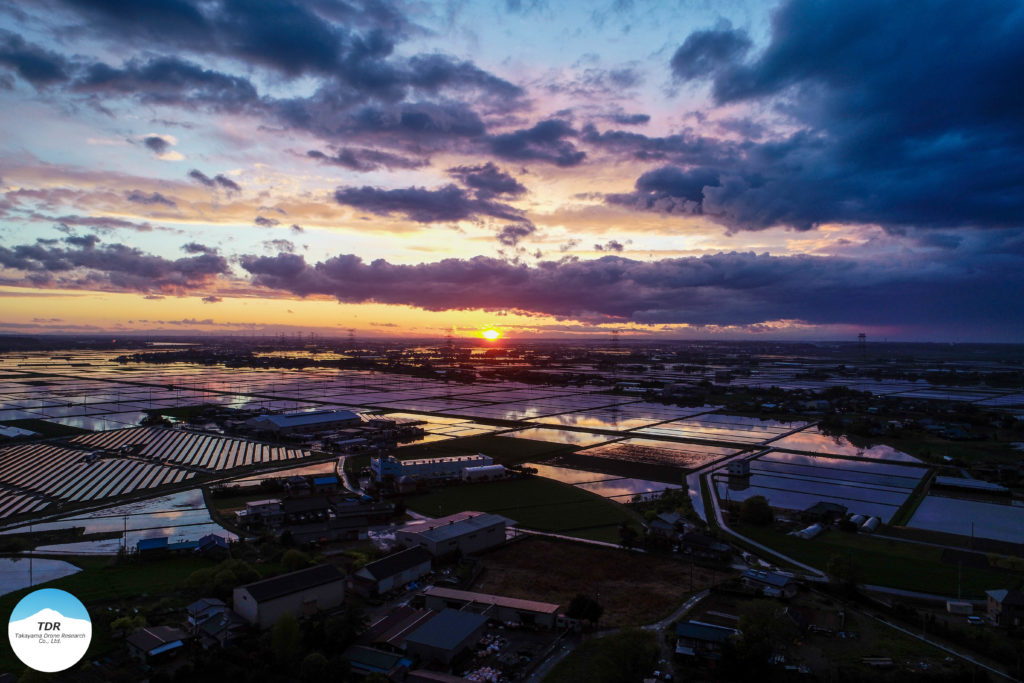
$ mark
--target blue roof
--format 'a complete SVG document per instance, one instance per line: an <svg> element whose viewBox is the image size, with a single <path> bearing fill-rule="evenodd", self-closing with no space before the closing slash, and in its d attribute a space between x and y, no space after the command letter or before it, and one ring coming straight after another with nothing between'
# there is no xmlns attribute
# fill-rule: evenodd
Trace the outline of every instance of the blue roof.
<svg viewBox="0 0 1024 683"><path fill-rule="evenodd" d="M337 484L340 482L336 476L325 476L323 477L318 477L314 478L314 485L318 486L325 485L333 484Z"/></svg>
<svg viewBox="0 0 1024 683"><path fill-rule="evenodd" d="M792 577L772 572L749 569L743 575L744 578L757 582L764 583L772 586L781 588L796 580Z"/></svg>
<svg viewBox="0 0 1024 683"><path fill-rule="evenodd" d="M137 543L137 548L139 551L166 548L168 545L168 541L167 537L162 536L158 537L144 539L140 539Z"/></svg>

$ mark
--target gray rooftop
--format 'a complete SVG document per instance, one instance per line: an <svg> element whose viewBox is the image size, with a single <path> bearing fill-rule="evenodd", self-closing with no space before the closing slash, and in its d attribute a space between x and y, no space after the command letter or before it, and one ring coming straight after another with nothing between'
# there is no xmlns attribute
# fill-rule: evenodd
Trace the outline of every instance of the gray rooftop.
<svg viewBox="0 0 1024 683"><path fill-rule="evenodd" d="M413 643L445 650L452 650L474 632L482 627L488 620L487 616L468 612L461 612L446 608L435 617L415 631L406 638L406 643Z"/></svg>

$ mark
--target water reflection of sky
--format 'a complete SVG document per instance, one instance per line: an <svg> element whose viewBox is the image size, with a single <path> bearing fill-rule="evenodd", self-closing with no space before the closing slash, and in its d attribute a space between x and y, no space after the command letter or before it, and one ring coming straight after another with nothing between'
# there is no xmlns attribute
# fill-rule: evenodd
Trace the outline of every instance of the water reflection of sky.
<svg viewBox="0 0 1024 683"><path fill-rule="evenodd" d="M825 435L816 430L803 431L789 435L771 443L773 447L813 452L897 461L920 462L916 458L887 445L881 444L865 448L858 447L853 444L844 436L833 437Z"/></svg>
<svg viewBox="0 0 1024 683"><path fill-rule="evenodd" d="M607 409L599 411L588 411L547 416L529 420L532 422L584 428L614 430L622 431L654 424L663 421L668 418L657 416L632 416Z"/></svg>
<svg viewBox="0 0 1024 683"><path fill-rule="evenodd" d="M581 455L631 462L672 466L688 469L694 469L737 452L735 448L722 447L633 438L585 450Z"/></svg>
<svg viewBox="0 0 1024 683"><path fill-rule="evenodd" d="M561 467L535 463L525 463L524 466L536 468L539 476L556 480L564 483L573 484L588 482L616 479L615 475L612 475L571 468Z"/></svg>
<svg viewBox="0 0 1024 683"><path fill-rule="evenodd" d="M640 479L622 478L611 475L583 470L526 462L526 466L536 468L539 476L553 479L619 502L629 503L632 497L638 494L647 494L659 492L669 489L681 489L679 485Z"/></svg>
<svg viewBox="0 0 1024 683"><path fill-rule="evenodd" d="M805 510L820 501L834 502L846 506L850 513L878 516L887 523L926 472L926 468L897 465L874 461L857 461L817 456L773 452L751 461L751 474L749 478L728 477L720 472L715 478L719 498L741 501L755 495L764 495L774 507L793 510Z"/></svg>
<svg viewBox="0 0 1024 683"><path fill-rule="evenodd" d="M670 422L658 426L639 429L635 433L680 438L696 438L708 440L722 439L726 441L755 444L776 437L790 430L799 428L807 423L799 422L784 422L732 415L704 415Z"/></svg>
<svg viewBox="0 0 1024 683"><path fill-rule="evenodd" d="M333 474L337 474L337 464L334 460L315 464L280 470L259 475L244 477L244 478L232 480L229 484L236 485L251 485L258 484L262 481L268 479L274 479L299 475L320 475L324 476Z"/></svg>
<svg viewBox="0 0 1024 683"><path fill-rule="evenodd" d="M232 539L238 537L214 522L205 506L201 490L195 489L164 496L133 502L90 513L83 513L61 518L56 521L35 524L31 527L33 531L84 526L86 533L122 531L127 523L127 544L132 548L140 539L162 536L168 537L170 542L196 540L205 535L213 533ZM100 541L89 541L38 547L36 551L62 554L116 554L122 541L121 537ZM29 525L3 531L10 534L29 531Z"/></svg>
<svg viewBox="0 0 1024 683"><path fill-rule="evenodd" d="M529 428L505 433L497 436L536 440L548 442L580 446L587 446L607 442L613 437L585 432L544 428Z"/></svg>
<svg viewBox="0 0 1024 683"><path fill-rule="evenodd" d="M907 526L911 527L968 536L973 532L977 537L1024 544L1024 507L986 502L927 495L918 508Z"/></svg>
<svg viewBox="0 0 1024 683"><path fill-rule="evenodd" d="M58 560L37 558L20 557L18 558L0 558L0 596L9 593L31 586L35 586L82 571L78 567L66 562Z"/></svg>

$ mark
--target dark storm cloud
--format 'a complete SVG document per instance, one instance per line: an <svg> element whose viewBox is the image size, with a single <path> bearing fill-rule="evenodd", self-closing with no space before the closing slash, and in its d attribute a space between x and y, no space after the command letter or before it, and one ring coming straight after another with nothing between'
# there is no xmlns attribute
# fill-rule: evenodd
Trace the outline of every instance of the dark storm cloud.
<svg viewBox="0 0 1024 683"><path fill-rule="evenodd" d="M188 176L198 181L202 184L208 187L215 187L215 181L204 173L196 169L189 170Z"/></svg>
<svg viewBox="0 0 1024 683"><path fill-rule="evenodd" d="M195 254L199 253L206 254L217 254L219 250L215 247L211 247L200 243L191 242L185 244L181 247L186 253Z"/></svg>
<svg viewBox="0 0 1024 683"><path fill-rule="evenodd" d="M241 186L229 178L221 174L217 174L213 179L217 185L231 192L241 192Z"/></svg>
<svg viewBox="0 0 1024 683"><path fill-rule="evenodd" d="M64 241L71 249L40 242L12 247L0 247L0 266L25 272L25 282L32 282L39 286L78 288L101 288L125 291L178 293L209 284L218 276L229 274L228 262L221 256L209 252L173 260L148 254L123 244L109 244L98 246L99 240L94 235L83 238L68 237Z"/></svg>
<svg viewBox="0 0 1024 683"><path fill-rule="evenodd" d="M593 246L596 251L619 252L624 251L624 245L616 240L611 240L603 244L598 243Z"/></svg>
<svg viewBox="0 0 1024 683"><path fill-rule="evenodd" d="M514 197L526 193L526 188L513 177L500 169L492 161L483 165L475 166L460 166L447 169L448 174L459 179L462 183L475 191L477 199L491 199L498 196Z"/></svg>
<svg viewBox="0 0 1024 683"><path fill-rule="evenodd" d="M648 123L651 117L647 114L639 113L630 114L622 113L618 113L603 117L617 125L644 125Z"/></svg>
<svg viewBox="0 0 1024 683"><path fill-rule="evenodd" d="M579 165L586 156L585 152L578 149L570 139L578 134L567 122L559 119L547 119L528 129L521 129L508 133L492 136L489 140L490 152L502 158L520 161L532 160L549 162L564 167Z"/></svg>
<svg viewBox="0 0 1024 683"><path fill-rule="evenodd" d="M408 157L369 148L362 148L342 147L330 154L315 150L308 150L307 156L325 163L340 166L355 171L366 172L376 170L382 167L390 170L419 168L429 164L429 159Z"/></svg>
<svg viewBox="0 0 1024 683"><path fill-rule="evenodd" d="M236 183L222 174L218 174L212 178L197 169L192 169L188 174L189 177L199 182L207 187L213 188L220 187L225 189L229 192L241 192L241 186Z"/></svg>
<svg viewBox="0 0 1024 683"><path fill-rule="evenodd" d="M753 143L739 143L700 135L691 129L685 129L678 133L666 136L648 136L631 131L617 130L598 131L594 125L588 124L582 128L581 139L585 143L616 153L642 160L657 161L670 161L678 164L716 166L738 166L743 162L745 152Z"/></svg>
<svg viewBox="0 0 1024 683"><path fill-rule="evenodd" d="M718 174L713 171L699 168L686 171L675 166L666 166L644 173L636 182L636 190L632 193L606 195L606 202L649 210L656 210L668 213L701 213L706 187L716 187L720 185Z"/></svg>
<svg viewBox="0 0 1024 683"><path fill-rule="evenodd" d="M66 81L69 77L69 63L63 56L27 42L21 36L0 29L0 65L13 70L23 79L37 88L43 86Z"/></svg>
<svg viewBox="0 0 1024 683"><path fill-rule="evenodd" d="M338 203L380 215L401 214L414 221L422 223L449 222L478 218L484 216L520 222L524 220L520 211L508 205L471 196L468 191L453 184L436 189L414 187L389 190L367 186L340 188L335 192L335 199Z"/></svg>
<svg viewBox="0 0 1024 683"><path fill-rule="evenodd" d="M103 63L94 63L84 69L71 86L80 93L117 94L137 97L143 102L155 104L189 106L204 105L233 112L257 100L257 89L246 79L203 68L196 64L173 57L162 57L143 62L133 59L119 69Z"/></svg>
<svg viewBox="0 0 1024 683"><path fill-rule="evenodd" d="M253 221L257 226L264 227L275 227L281 223L277 219L264 217L265 216L257 216Z"/></svg>
<svg viewBox="0 0 1024 683"><path fill-rule="evenodd" d="M126 193L126 199L131 202L148 205L162 205L174 208L177 206L176 202L170 199L158 192L153 192L148 194L136 189Z"/></svg>
<svg viewBox="0 0 1024 683"><path fill-rule="evenodd" d="M505 246L514 247L518 245L520 241L533 234L537 229L533 224L526 223L504 225L497 235L498 242Z"/></svg>
<svg viewBox="0 0 1024 683"><path fill-rule="evenodd" d="M988 0L966 3L938 0L910 6L885 0L868 0L853 3L788 0L775 11L770 41L764 51L745 61L740 50L689 50L683 54L714 54L714 68L700 73L676 69L677 77L710 77L714 99L720 104L769 103L800 129L787 137L744 146L744 156L728 169L721 165L721 186L707 190L703 210L734 229L758 229L780 224L807 230L827 221L878 223L893 231L905 225L931 228L1019 226L1024 210L1024 128L1024 98L1017 84L1024 81L1024 15L1012 0ZM700 44L701 32L688 38L680 50Z"/></svg>
<svg viewBox="0 0 1024 683"><path fill-rule="evenodd" d="M752 46L752 42L744 32L725 27L691 33L674 54L671 60L671 66L674 76L681 81L686 81L713 76L724 68L732 66L735 61L747 53Z"/></svg>
<svg viewBox="0 0 1024 683"><path fill-rule="evenodd" d="M166 140L157 136L150 136L143 139L143 144L149 149L158 155L162 154L170 147L170 143Z"/></svg>
<svg viewBox="0 0 1024 683"><path fill-rule="evenodd" d="M588 261L568 260L542 262L533 267L480 256L414 265L399 265L380 260L367 263L355 255L340 255L311 265L297 254L241 258L241 263L256 284L303 295L329 295L347 303L370 302L410 305L430 310L470 309L513 310L587 320L621 319L650 323L685 323L703 325L741 325L787 319L811 323L942 327L951 320L980 329L1000 328L1003 333L1024 331L1024 313L1015 301L1024 284L1022 260L979 254L971 266L956 260L893 264L866 263L838 257L778 257L748 253L725 253L707 256L645 262L610 256Z"/></svg>

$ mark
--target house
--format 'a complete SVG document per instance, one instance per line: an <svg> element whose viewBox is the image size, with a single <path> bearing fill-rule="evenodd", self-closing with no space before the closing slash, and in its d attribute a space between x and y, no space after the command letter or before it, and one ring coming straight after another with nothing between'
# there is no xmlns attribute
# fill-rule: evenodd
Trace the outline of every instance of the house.
<svg viewBox="0 0 1024 683"><path fill-rule="evenodd" d="M194 629L201 623L215 614L228 610L227 605L222 601L216 598L203 598L188 605L186 609L187 613L187 621L190 627Z"/></svg>
<svg viewBox="0 0 1024 683"><path fill-rule="evenodd" d="M746 458L739 459L730 461L727 466L728 470L728 475L732 477L749 477L751 473L750 470L750 460Z"/></svg>
<svg viewBox="0 0 1024 683"><path fill-rule="evenodd" d="M847 513L847 508L840 504L829 501L819 501L812 506L801 513L801 519L807 523L815 523L830 524L839 519L843 519Z"/></svg>
<svg viewBox="0 0 1024 683"><path fill-rule="evenodd" d="M682 529L684 525L682 516L678 513L670 512L659 513L649 524L647 529L654 535L671 538Z"/></svg>
<svg viewBox="0 0 1024 683"><path fill-rule="evenodd" d="M679 541L680 552L697 558L722 562L730 561L732 554L732 550L730 546L706 535L694 532L689 532L682 535Z"/></svg>
<svg viewBox="0 0 1024 683"><path fill-rule="evenodd" d="M167 536L159 536L150 538L140 539L137 543L136 548L137 552L141 555L155 556L169 554L177 554L194 551L199 545L198 541L182 541L171 543Z"/></svg>
<svg viewBox="0 0 1024 683"><path fill-rule="evenodd" d="M507 519L498 515L480 512L467 511L428 521L409 524L397 530L396 537L399 543L408 546L422 546L435 557L442 556L457 552L468 554L496 546L504 543Z"/></svg>
<svg viewBox="0 0 1024 683"><path fill-rule="evenodd" d="M312 488L307 478L300 475L295 475L286 478L284 485L285 489L290 496L305 496L312 493Z"/></svg>
<svg viewBox="0 0 1024 683"><path fill-rule="evenodd" d="M323 564L235 588L233 594L233 609L249 623L265 629L273 625L284 613L289 612L298 617L306 616L320 610L331 609L341 604L344 596L345 576L333 565Z"/></svg>
<svg viewBox="0 0 1024 683"><path fill-rule="evenodd" d="M759 591L769 597L792 598L797 593L798 585L794 577L776 572L750 569L743 573L742 580L744 584Z"/></svg>
<svg viewBox="0 0 1024 683"><path fill-rule="evenodd" d="M328 520L331 505L327 498L322 496L305 498L287 498L283 500L281 506L284 524L300 524Z"/></svg>
<svg viewBox="0 0 1024 683"><path fill-rule="evenodd" d="M236 517L240 525L247 527L276 526L283 520L283 516L280 499L265 499L246 502L245 509L237 512Z"/></svg>
<svg viewBox="0 0 1024 683"><path fill-rule="evenodd" d="M248 628L248 623L240 616L230 609L225 608L224 610L213 614L198 624L196 634L202 647L206 649L215 646L223 647L230 644L234 639Z"/></svg>
<svg viewBox="0 0 1024 683"><path fill-rule="evenodd" d="M553 628L556 624L559 608L557 604L459 590L436 586L425 589L422 593L426 608L435 610L452 609L476 612L505 623Z"/></svg>
<svg viewBox="0 0 1024 683"><path fill-rule="evenodd" d="M406 637L406 652L424 662L439 662L447 667L455 657L478 642L483 635L488 620L486 616L470 612L462 612L451 609L445 609Z"/></svg>
<svg viewBox="0 0 1024 683"><path fill-rule="evenodd" d="M721 659L726 642L738 633L736 629L693 621L678 623L676 627L676 644L675 653L680 656L693 657L708 660L716 660Z"/></svg>
<svg viewBox="0 0 1024 683"><path fill-rule="evenodd" d="M1000 627L1019 627L1024 625L1024 592L1011 589L986 590L987 602L987 613L990 620Z"/></svg>
<svg viewBox="0 0 1024 683"><path fill-rule="evenodd" d="M386 593L424 576L431 571L432 556L426 549L417 546L398 552L366 565L354 573L350 578L349 587L359 594L370 597Z"/></svg>
<svg viewBox="0 0 1024 683"><path fill-rule="evenodd" d="M215 534L209 534L200 538L195 549L196 553L212 559L225 559L230 553L230 543L228 539L222 536Z"/></svg>
<svg viewBox="0 0 1024 683"><path fill-rule="evenodd" d="M167 626L155 626L136 629L126 640L130 655L144 664L152 665L174 657L184 646L190 636L180 629Z"/></svg>
<svg viewBox="0 0 1024 683"><path fill-rule="evenodd" d="M375 674L381 674L389 678L396 674L411 667L411 661L399 654L386 652L360 645L352 645L342 655L345 660L349 662L352 672L364 675Z"/></svg>

